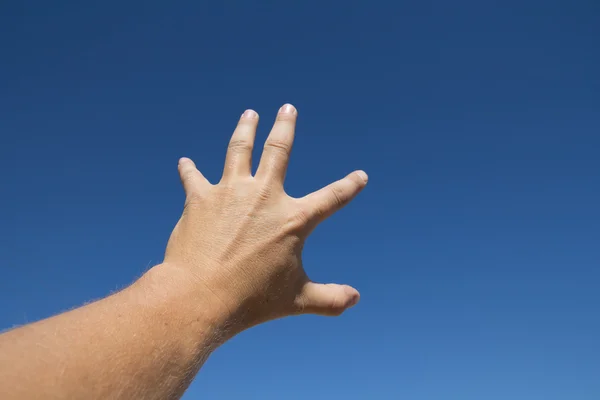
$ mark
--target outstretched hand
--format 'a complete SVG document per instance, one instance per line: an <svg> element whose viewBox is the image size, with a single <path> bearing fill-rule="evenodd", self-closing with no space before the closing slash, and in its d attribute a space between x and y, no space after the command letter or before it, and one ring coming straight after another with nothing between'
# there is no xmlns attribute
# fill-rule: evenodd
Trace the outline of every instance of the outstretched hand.
<svg viewBox="0 0 600 400"><path fill-rule="evenodd" d="M179 160L179 172L186 196L184 211L171 236L166 251L164 265L175 268L200 289L208 292L227 310L238 331L265 321L290 315L305 313L328 315L338 315L358 302L360 296L357 290L347 285L313 283L303 269L301 254L305 239L318 224L351 201L367 184L367 175L362 171L355 171L344 178L302 198L293 198L285 193L283 185L293 142L297 112L293 105L285 104L279 111L274 125L266 141L260 163L255 175L251 173L251 157L259 117L255 111L248 110L242 115L229 143L222 180L216 185L210 184L189 158Z"/></svg>
<svg viewBox="0 0 600 400"><path fill-rule="evenodd" d="M179 161L179 171L186 195L184 210L168 242L164 262L153 267L130 286L107 297L61 314L0 334L0 388L4 398L103 399L176 399L180 397L204 362L217 347L236 334L252 326L275 318L304 313L338 315L359 301L359 293L350 286L334 284L318 284L311 281L303 270L301 255L305 239L318 224L353 199L366 184L368 176L360 170L303 198L292 198L285 193L283 183L293 140L297 111L292 105L283 105L265 145L256 175L251 174L251 156L259 116L250 109L243 114L229 144L223 177L217 185L210 184L188 158Z"/></svg>

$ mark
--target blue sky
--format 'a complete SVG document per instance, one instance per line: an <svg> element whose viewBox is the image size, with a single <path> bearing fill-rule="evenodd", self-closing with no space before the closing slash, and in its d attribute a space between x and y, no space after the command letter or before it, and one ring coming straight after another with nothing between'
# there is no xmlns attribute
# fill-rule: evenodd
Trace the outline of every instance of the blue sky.
<svg viewBox="0 0 600 400"><path fill-rule="evenodd" d="M296 143L286 184L289 194L300 197L358 168L369 172L369 186L350 206L322 225L306 243L305 267L314 280L352 284L361 291L361 303L338 319L309 316L278 320L243 333L214 353L184 398L308 399L517 400L599 399L600 389L600 6L597 1L434 1L427 2L367 1L321 2L140 2L13 1L0 4L0 127L3 174L0 202L1 234L0 329L38 320L122 288L162 258L165 242L181 210L183 198L176 167L179 156L191 157L211 181L219 180L227 142L239 115L248 107L261 113L256 159L279 106L290 101L300 112Z"/></svg>

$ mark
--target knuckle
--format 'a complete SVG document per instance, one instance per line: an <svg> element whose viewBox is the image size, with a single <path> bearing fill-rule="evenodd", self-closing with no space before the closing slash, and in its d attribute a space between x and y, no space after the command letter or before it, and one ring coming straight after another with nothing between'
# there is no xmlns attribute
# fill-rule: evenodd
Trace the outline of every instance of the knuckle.
<svg viewBox="0 0 600 400"><path fill-rule="evenodd" d="M317 219L321 220L326 217L327 217L329 213L328 212L324 207L320 206L316 207L315 206L314 213Z"/></svg>
<svg viewBox="0 0 600 400"><path fill-rule="evenodd" d="M306 216L308 224L312 226L317 224L328 216L329 210L332 206L330 201L326 201L325 199L313 198L309 198L305 200L307 201L300 200L300 206L302 210Z"/></svg>
<svg viewBox="0 0 600 400"><path fill-rule="evenodd" d="M347 201L347 199L343 190L339 185L333 185L330 189L331 196L336 206L343 206Z"/></svg>
<svg viewBox="0 0 600 400"><path fill-rule="evenodd" d="M283 141L277 140L268 140L265 144L265 149L271 150L275 151L280 152L286 155L289 155L291 151L291 145L288 143Z"/></svg>
<svg viewBox="0 0 600 400"><path fill-rule="evenodd" d="M297 209L297 210L294 214L296 220L298 221L304 226L308 225L310 221L310 218L308 212L303 208L301 207Z"/></svg>
<svg viewBox="0 0 600 400"><path fill-rule="evenodd" d="M257 195L259 199L259 200L266 201L271 197L273 190L271 186L271 185L265 183L265 184L259 186L257 191Z"/></svg>
<svg viewBox="0 0 600 400"><path fill-rule="evenodd" d="M300 208L292 213L286 225L286 231L292 233L300 233L305 231L310 224L310 219L308 213L304 209Z"/></svg>
<svg viewBox="0 0 600 400"><path fill-rule="evenodd" d="M228 148L230 151L237 152L245 152L252 151L252 142L251 144L248 140L242 139L232 139L229 144Z"/></svg>

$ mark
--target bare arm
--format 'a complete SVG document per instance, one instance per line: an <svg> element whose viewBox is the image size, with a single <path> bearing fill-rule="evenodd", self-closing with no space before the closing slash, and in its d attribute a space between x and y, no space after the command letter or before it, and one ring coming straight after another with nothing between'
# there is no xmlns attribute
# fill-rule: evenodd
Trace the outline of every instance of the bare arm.
<svg viewBox="0 0 600 400"><path fill-rule="evenodd" d="M169 399L181 396L203 363L214 349L231 337L249 327L269 320L302 313L338 315L358 301L359 293L349 286L333 284L324 285L311 282L304 271L300 257L304 241L317 224L350 201L366 185L366 173L359 171L303 198L290 198L282 188L294 134L296 110L287 104L280 111L265 146L258 171L251 176L251 156L258 115L250 110L243 115L234 133L227 153L223 177L218 185L211 185L188 158L180 160L179 171L186 194L184 211L170 238L163 263L153 268L131 286L109 297L57 316L0 334L0 392L5 399L37 398L60 399Z"/></svg>
<svg viewBox="0 0 600 400"><path fill-rule="evenodd" d="M37 398L60 399L163 399L180 397L192 378L213 349L225 339L224 323L227 315L223 308L184 282L176 280L176 271L166 265L158 265L130 287L106 298L57 316L10 331L0 336L0 391L2 399L28 399Z"/></svg>

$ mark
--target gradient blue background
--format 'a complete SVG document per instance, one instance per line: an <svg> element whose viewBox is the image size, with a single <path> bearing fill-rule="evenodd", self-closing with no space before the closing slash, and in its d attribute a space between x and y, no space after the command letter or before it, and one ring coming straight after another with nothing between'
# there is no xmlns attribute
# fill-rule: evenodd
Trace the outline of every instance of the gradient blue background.
<svg viewBox="0 0 600 400"><path fill-rule="evenodd" d="M309 274L317 281L349 283L361 290L362 303L338 319L304 316L272 322L241 334L213 354L184 398L216 399L353 399L568 400L600 398L600 2L590 1L435 1L423 2L309 1L297 2L146 2L3 1L0 7L0 130L2 151L0 329L41 319L122 288L162 258L165 243L181 210L183 198L175 167L180 156L190 156L212 182L219 180L228 139L242 110L252 107L261 114L256 157L280 105L291 101L301 113L286 187L291 195L301 196L361 167L370 174L370 184L357 200L318 229L307 243L304 260Z"/></svg>

